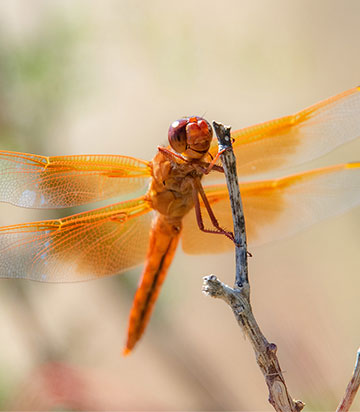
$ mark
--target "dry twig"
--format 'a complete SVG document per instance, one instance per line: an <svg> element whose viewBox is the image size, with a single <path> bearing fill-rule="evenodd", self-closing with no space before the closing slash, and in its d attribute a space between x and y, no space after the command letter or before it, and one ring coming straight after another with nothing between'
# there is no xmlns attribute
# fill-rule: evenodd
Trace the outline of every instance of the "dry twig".
<svg viewBox="0 0 360 412"><path fill-rule="evenodd" d="M357 352L356 362L355 365L352 377L346 389L345 394L336 411L337 412L345 412L349 411L360 385L360 347Z"/></svg>
<svg viewBox="0 0 360 412"><path fill-rule="evenodd" d="M232 309L238 323L250 341L254 349L257 362L265 378L269 391L269 401L277 412L299 412L304 408L304 402L293 400L289 394L276 354L277 348L274 343L269 343L261 331L253 315L250 300L250 288L248 278L246 240L244 216L241 201L236 170L236 162L232 147L229 127L213 122L219 144L219 150L226 149L221 157L230 197L233 217L236 255L236 275L234 289L219 281L213 274L204 278L203 290L207 295L224 300Z"/></svg>
<svg viewBox="0 0 360 412"><path fill-rule="evenodd" d="M274 343L269 343L261 331L253 314L250 302L250 288L248 276L247 253L245 223L236 170L236 162L232 147L230 128L219 123L212 122L218 138L219 151L225 149L221 157L229 193L233 218L236 259L236 272L234 288L229 287L223 283L214 275L204 277L203 290L205 294L224 300L231 308L239 325L252 344L258 364L265 378L269 391L269 401L276 411L297 412L301 411L305 405L302 401L291 399L276 355L277 347ZM351 406L360 384L360 348L358 349L354 371L343 398L335 412L347 412Z"/></svg>

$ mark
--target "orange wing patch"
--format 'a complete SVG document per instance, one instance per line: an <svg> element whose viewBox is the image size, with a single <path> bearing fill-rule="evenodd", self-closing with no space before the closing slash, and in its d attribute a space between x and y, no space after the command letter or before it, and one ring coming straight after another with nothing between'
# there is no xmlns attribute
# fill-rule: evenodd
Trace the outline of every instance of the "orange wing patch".
<svg viewBox="0 0 360 412"><path fill-rule="evenodd" d="M126 156L106 155L90 155L47 157L12 152L0 151L0 201L7 202L21 207L42 208L56 208L74 206L109 198L119 195L132 192L145 186L151 174L151 168L150 163Z"/></svg>
<svg viewBox="0 0 360 412"><path fill-rule="evenodd" d="M138 264L142 263L145 259L151 225L151 209L147 202L142 197L135 200L127 201L60 219L14 225L0 228L0 277L11 278L22 278L47 282L66 282L87 280L104 276L117 274Z"/></svg>
<svg viewBox="0 0 360 412"><path fill-rule="evenodd" d="M292 115L273 120L232 132L232 136L235 140L233 145L237 160L238 175L240 179L246 176L254 175L301 164L321 156L331 151L337 147L360 136L360 88L354 88L330 98ZM218 145L214 143L211 150L212 156L216 155ZM212 173L211 177L219 177L219 174Z"/></svg>
<svg viewBox="0 0 360 412"><path fill-rule="evenodd" d="M360 204L360 162L355 162L318 169L273 180L269 180L241 183L240 188L244 210L248 243L250 247L289 236L319 221L344 212ZM184 219L183 236L183 247L184 251L191 254L200 253L219 253L233 248L232 243L224 236L204 234L197 228L195 214L192 210ZM232 231L232 218L226 185L214 185L205 188L206 195L221 226ZM202 206L204 221L207 227L211 227L211 223L206 214L205 208Z"/></svg>

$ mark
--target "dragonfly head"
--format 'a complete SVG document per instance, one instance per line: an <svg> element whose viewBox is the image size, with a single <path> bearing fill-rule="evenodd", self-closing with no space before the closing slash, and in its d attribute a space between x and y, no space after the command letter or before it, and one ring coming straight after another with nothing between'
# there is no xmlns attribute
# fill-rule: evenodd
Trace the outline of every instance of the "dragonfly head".
<svg viewBox="0 0 360 412"><path fill-rule="evenodd" d="M189 159L199 159L206 155L210 147L213 133L210 124L204 119L201 117L196 116L192 117L186 117L173 122L169 128L168 135L168 139L171 147L178 153Z"/></svg>

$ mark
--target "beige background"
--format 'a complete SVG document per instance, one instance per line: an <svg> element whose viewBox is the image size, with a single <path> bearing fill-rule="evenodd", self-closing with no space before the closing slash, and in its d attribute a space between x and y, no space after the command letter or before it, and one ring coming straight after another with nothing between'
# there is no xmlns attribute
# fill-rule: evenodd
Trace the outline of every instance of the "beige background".
<svg viewBox="0 0 360 412"><path fill-rule="evenodd" d="M168 124L183 115L197 114L222 121L237 128L291 113L360 83L359 25L360 5L359 1L230 1L78 1L0 0L0 141L2 149L42 154L117 153L149 159L154 155L157 145L165 143ZM62 405L65 409L130 410L271 410L263 378L256 365L250 345L243 337L226 305L201 295L202 276L214 272L230 284L233 278L233 255L187 256L179 249L146 335L132 356L124 359L121 354L132 297L141 268L121 276L88 283L53 285L5 280L0 281L0 406L4 409L38 409ZM252 250L250 269L253 308L266 337L278 344L280 360L292 395L306 402L309 410L334 410L343 393L352 370L359 341L360 209L321 223L294 237ZM33 211L0 205L0 225L64 215L64 211ZM321 165L360 159L360 144L358 140L307 166L311 168ZM44 364L59 361L50 374L44 372ZM352 410L360 410L359 397Z"/></svg>

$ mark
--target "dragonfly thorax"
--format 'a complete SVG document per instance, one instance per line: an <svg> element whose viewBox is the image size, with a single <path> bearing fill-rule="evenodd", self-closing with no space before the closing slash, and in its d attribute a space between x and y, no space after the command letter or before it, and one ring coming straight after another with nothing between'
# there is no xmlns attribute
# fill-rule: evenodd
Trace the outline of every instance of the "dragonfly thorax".
<svg viewBox="0 0 360 412"><path fill-rule="evenodd" d="M147 196L153 208L162 214L172 218L181 218L194 206L193 199L193 183L194 179L201 179L203 175L201 171L196 168L191 161L171 160L160 151L159 151L152 161L152 174L153 176Z"/></svg>

